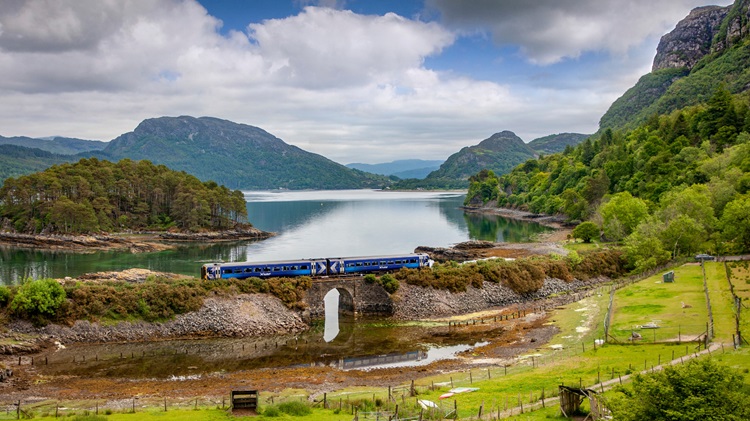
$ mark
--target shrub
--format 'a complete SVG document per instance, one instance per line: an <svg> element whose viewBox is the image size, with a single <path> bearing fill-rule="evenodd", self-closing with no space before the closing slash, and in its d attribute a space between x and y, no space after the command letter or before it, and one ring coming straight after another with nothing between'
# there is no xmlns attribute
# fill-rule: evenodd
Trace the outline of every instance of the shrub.
<svg viewBox="0 0 750 421"><path fill-rule="evenodd" d="M19 287L10 305L11 310L17 314L22 316L37 317L45 318L55 316L57 309L62 305L66 298L66 294L64 289L58 282L53 279L46 279L32 280L28 279Z"/></svg>
<svg viewBox="0 0 750 421"><path fill-rule="evenodd" d="M263 416L268 417L277 417L281 416L281 412L277 406L276 405L272 405L263 409L262 414Z"/></svg>
<svg viewBox="0 0 750 421"><path fill-rule="evenodd" d="M394 293L399 289L400 285L398 281L394 277L389 274L384 274L379 280L380 285L390 294Z"/></svg>
<svg viewBox="0 0 750 421"><path fill-rule="evenodd" d="M587 221L580 224L574 229L572 233L574 238L578 239L582 239L584 243L590 243L592 239L598 238L600 233L599 226L592 222Z"/></svg>
<svg viewBox="0 0 750 421"><path fill-rule="evenodd" d="M11 298L11 293L10 289L6 286L2 285L0 285L0 306L4 306L8 304L10 302Z"/></svg>
<svg viewBox="0 0 750 421"><path fill-rule="evenodd" d="M311 414L312 412L311 408L305 403L300 401L291 401L278 404L278 409L282 412L294 416L306 416Z"/></svg>

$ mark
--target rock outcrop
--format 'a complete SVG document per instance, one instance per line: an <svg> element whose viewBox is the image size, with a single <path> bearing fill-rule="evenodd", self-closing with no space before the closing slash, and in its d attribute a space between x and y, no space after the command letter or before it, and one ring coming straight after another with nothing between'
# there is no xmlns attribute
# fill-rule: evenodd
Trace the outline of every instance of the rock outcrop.
<svg viewBox="0 0 750 421"><path fill-rule="evenodd" d="M692 69L695 64L708 53L712 52L713 40L718 33L722 22L727 15L731 6L724 7L714 6L706 6L693 9L688 16L678 23L674 30L662 37L657 48L657 53L653 61L652 71L670 68L685 68Z"/></svg>

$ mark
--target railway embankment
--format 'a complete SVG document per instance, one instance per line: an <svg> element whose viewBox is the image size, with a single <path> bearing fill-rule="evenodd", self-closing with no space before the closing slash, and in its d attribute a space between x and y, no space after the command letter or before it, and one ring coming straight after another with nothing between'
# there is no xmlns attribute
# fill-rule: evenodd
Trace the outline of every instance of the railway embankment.
<svg viewBox="0 0 750 421"><path fill-rule="evenodd" d="M584 281L576 280L569 282L548 277L538 291L528 294L520 294L503 285L489 282L485 282L482 288L468 286L465 292L453 292L431 288L425 288L406 284L402 284L394 299L394 317L403 320L410 320L445 317L477 312L493 308L513 306L520 307L532 306L536 301L557 297L570 296L574 293L587 290L609 280L608 278L599 277Z"/></svg>
<svg viewBox="0 0 750 421"><path fill-rule="evenodd" d="M103 323L79 320L68 326L57 324L35 327L28 321L14 320L8 324L9 331L16 333L39 335L42 340L57 341L63 344L79 342L97 343L110 342L133 342L168 339L210 337L249 337L298 332L308 328L296 312L289 309L278 299L268 294L241 294L233 297L213 297L205 299L203 305L199 310L175 316L172 320L161 322L127 321L116 323Z"/></svg>

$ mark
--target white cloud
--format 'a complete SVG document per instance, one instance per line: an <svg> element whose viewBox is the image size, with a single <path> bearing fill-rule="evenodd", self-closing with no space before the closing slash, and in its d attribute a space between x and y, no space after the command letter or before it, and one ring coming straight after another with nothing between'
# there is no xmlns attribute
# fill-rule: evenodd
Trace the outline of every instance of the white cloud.
<svg viewBox="0 0 750 421"><path fill-rule="evenodd" d="M248 24L247 32L219 33L221 22L193 0L53 0L17 1L0 1L0 119L1 135L47 136L56 135L107 140L134 129L141 120L164 115L212 116L258 126L292 144L340 162L380 162L402 158L442 159L501 130L513 130L527 141L539 136L562 131L592 132L605 109L637 76L649 63L624 63L620 91L609 81L598 81L584 87L519 86L438 72L425 67L425 59L453 45L457 35L439 24L404 18L394 14L366 15L325 7L306 7L298 15ZM575 54L576 49L559 52L538 47L564 27L587 19L559 12L560 24L546 13L549 28L504 42L520 42L539 62ZM605 25L591 22L572 43L579 49ZM472 16L457 17L443 10L447 23L466 26ZM488 9L487 25L495 21L496 9ZM526 23L533 13L521 11L518 19ZM592 21L610 15L586 15ZM346 2L336 1L338 9Z"/></svg>
<svg viewBox="0 0 750 421"><path fill-rule="evenodd" d="M338 87L365 83L399 80L403 72L420 67L425 57L436 53L453 42L454 35L436 24L409 20L392 13L381 16L366 16L327 8L307 7L298 15L283 19L268 20L258 24L249 25L251 39L259 46L259 53L270 62L274 73L284 81L288 81L300 86L315 88Z"/></svg>
<svg viewBox="0 0 750 421"><path fill-rule="evenodd" d="M616 54L622 54L639 45L647 38L660 36L674 27L677 22L686 16L690 8L705 5L705 0L671 0L667 1L637 0L622 1L618 0L470 0L466 1L446 0L428 0L428 4L439 10L446 25L459 30L476 31L478 27L490 32L498 45L518 45L526 57L534 63L546 65L568 58L578 58L582 53L604 51Z"/></svg>

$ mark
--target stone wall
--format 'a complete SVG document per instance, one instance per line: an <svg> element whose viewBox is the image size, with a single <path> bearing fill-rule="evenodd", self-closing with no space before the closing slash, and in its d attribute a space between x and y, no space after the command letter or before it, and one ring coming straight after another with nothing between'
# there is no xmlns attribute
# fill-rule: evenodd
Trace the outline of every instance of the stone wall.
<svg viewBox="0 0 750 421"><path fill-rule="evenodd" d="M340 294L339 303L340 310L346 313L351 312L359 315L368 314L384 315L389 316L393 314L394 304L389 294L379 285L365 282L363 278L350 279L338 279L334 278L329 280L315 280L312 285L307 291L303 300L307 307L303 317L309 320L323 318L325 314L324 307L324 299L327 293L334 289L338 290Z"/></svg>

